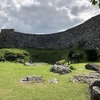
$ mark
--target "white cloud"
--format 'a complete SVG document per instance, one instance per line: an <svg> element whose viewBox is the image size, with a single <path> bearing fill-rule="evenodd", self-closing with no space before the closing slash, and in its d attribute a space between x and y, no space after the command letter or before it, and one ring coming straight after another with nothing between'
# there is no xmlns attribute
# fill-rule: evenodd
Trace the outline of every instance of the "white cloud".
<svg viewBox="0 0 100 100"><path fill-rule="evenodd" d="M1 4L0 2L0 28L13 28L17 31L33 33L52 33L62 30L67 29L76 25L83 22L84 21L95 15L100 14L100 9L96 7L91 5L88 0L0 0Z"/></svg>
<svg viewBox="0 0 100 100"><path fill-rule="evenodd" d="M54 5L50 2L49 1L48 6L52 6L51 7Z"/></svg>

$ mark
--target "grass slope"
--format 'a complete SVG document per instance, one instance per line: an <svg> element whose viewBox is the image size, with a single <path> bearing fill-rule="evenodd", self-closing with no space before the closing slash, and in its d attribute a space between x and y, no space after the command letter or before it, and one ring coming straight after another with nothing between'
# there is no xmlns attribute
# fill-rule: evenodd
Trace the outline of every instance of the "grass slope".
<svg viewBox="0 0 100 100"><path fill-rule="evenodd" d="M16 63L4 62L6 63L0 62L0 100L87 100L86 94L86 90L87 90L88 86L87 84L79 83L74 83L70 82L72 76L75 75L86 74L90 72L84 68L85 63L75 64L71 64L77 69L70 74L63 75L55 74L51 72L50 71L50 67L52 67L48 64L38 64L38 66L34 66L28 67L23 65L23 64ZM41 75L45 79L45 83L43 84L23 84L19 82L20 79L25 76L29 76L31 75ZM52 84L48 83L48 79L49 80L53 78L58 78L59 82L59 84Z"/></svg>

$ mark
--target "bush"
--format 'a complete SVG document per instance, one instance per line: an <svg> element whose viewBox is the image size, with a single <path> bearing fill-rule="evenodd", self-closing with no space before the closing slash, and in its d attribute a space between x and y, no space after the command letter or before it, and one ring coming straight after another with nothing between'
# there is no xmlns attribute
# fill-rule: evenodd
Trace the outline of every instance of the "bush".
<svg viewBox="0 0 100 100"><path fill-rule="evenodd" d="M6 60L4 56L0 56L0 61L5 61Z"/></svg>
<svg viewBox="0 0 100 100"><path fill-rule="evenodd" d="M19 48L19 50L11 49L1 49L0 52L0 61L9 61L22 62L20 63L27 61L31 60L30 59L30 57L29 53L24 51L25 50L21 51Z"/></svg>
<svg viewBox="0 0 100 100"><path fill-rule="evenodd" d="M69 64L72 63L78 63L84 59L84 52L83 54L82 50L77 50L71 49L73 50L69 50L67 60L68 58L68 62Z"/></svg>
<svg viewBox="0 0 100 100"><path fill-rule="evenodd" d="M57 61L56 64L63 65L66 63L66 60L59 60L61 61Z"/></svg>
<svg viewBox="0 0 100 100"><path fill-rule="evenodd" d="M72 66L70 66L71 71L72 70L76 70L77 69Z"/></svg>
<svg viewBox="0 0 100 100"><path fill-rule="evenodd" d="M98 61L98 54L97 50L93 49L87 49L89 50L85 50L86 55L87 57L87 61Z"/></svg>

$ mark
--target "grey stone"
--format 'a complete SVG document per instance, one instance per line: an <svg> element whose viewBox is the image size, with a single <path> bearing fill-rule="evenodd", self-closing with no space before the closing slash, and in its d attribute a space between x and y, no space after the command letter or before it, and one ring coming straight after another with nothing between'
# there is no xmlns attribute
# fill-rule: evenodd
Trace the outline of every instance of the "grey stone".
<svg viewBox="0 0 100 100"><path fill-rule="evenodd" d="M100 78L100 73L96 72L90 72L88 76L90 77L99 78Z"/></svg>
<svg viewBox="0 0 100 100"><path fill-rule="evenodd" d="M93 89L93 86L97 86L100 87L100 80L98 80L94 82L89 85L89 88L90 90Z"/></svg>
<svg viewBox="0 0 100 100"><path fill-rule="evenodd" d="M91 84L90 84L89 88L91 96L91 100L100 100L100 80L98 81L96 81Z"/></svg>
<svg viewBox="0 0 100 100"><path fill-rule="evenodd" d="M24 77L19 81L22 83L43 83L44 81L42 76L38 76L34 75L36 76L28 76Z"/></svg>
<svg viewBox="0 0 100 100"><path fill-rule="evenodd" d="M49 80L49 83L58 84L59 82L57 78L53 78L52 80Z"/></svg>
<svg viewBox="0 0 100 100"><path fill-rule="evenodd" d="M34 66L34 64L27 62L25 62L24 65L27 66Z"/></svg>
<svg viewBox="0 0 100 100"><path fill-rule="evenodd" d="M85 75L73 76L71 80L73 83L76 82L81 82L91 84L96 81L100 81L100 74L96 72L93 72L89 73L89 75Z"/></svg>
<svg viewBox="0 0 100 100"><path fill-rule="evenodd" d="M66 74L71 72L71 68L70 70L69 68L62 65L56 65L56 64L52 66L51 71L51 72L63 74Z"/></svg>
<svg viewBox="0 0 100 100"><path fill-rule="evenodd" d="M100 100L100 88L98 86L94 86L91 92L91 100Z"/></svg>
<svg viewBox="0 0 100 100"><path fill-rule="evenodd" d="M94 64L87 64L86 63L85 68L89 70L93 70L99 72L100 74L100 65Z"/></svg>

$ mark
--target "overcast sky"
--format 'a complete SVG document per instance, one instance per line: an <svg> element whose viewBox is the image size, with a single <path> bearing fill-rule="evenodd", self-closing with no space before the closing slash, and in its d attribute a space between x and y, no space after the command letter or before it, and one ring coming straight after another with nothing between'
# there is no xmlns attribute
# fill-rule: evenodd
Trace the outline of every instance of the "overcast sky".
<svg viewBox="0 0 100 100"><path fill-rule="evenodd" d="M97 7L90 4L89 0L0 0L0 29L7 28L14 28L16 31L28 33L53 33L64 30L68 29L77 25L84 22L86 20L98 14L100 14L100 9Z"/></svg>

